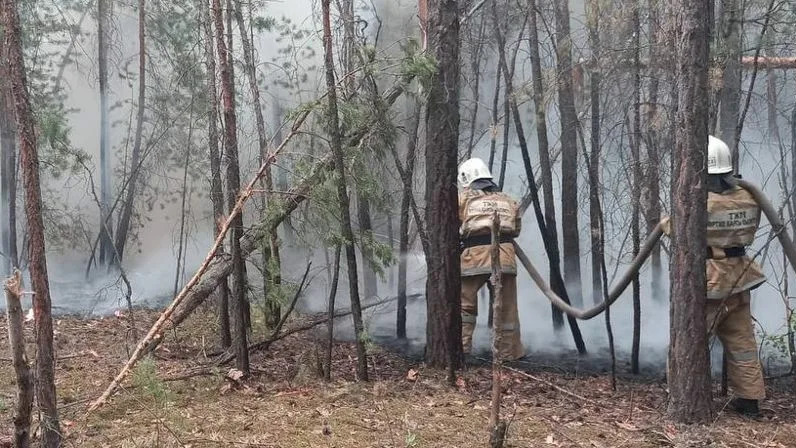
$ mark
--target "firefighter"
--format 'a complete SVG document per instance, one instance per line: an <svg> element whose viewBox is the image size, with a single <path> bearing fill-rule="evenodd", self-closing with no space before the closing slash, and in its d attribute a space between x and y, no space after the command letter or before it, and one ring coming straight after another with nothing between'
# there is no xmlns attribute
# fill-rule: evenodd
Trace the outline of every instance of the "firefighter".
<svg viewBox="0 0 796 448"><path fill-rule="evenodd" d="M722 140L709 135L708 156L708 221L707 232L708 258L706 262L707 293L708 301L706 310L708 330L720 339L725 349L728 367L728 378L736 397L730 404L736 411L752 416L759 414L758 401L765 397L765 388L750 309L750 291L766 281L761 267L746 254L746 249L753 241L760 222L760 208L750 193L737 185L733 172L731 150Z"/></svg>
<svg viewBox="0 0 796 448"><path fill-rule="evenodd" d="M520 336L520 325L517 305L516 266L515 253L512 240L519 235L521 228L521 219L517 202L501 191L495 183L486 164L480 158L472 158L460 164L458 176L459 191L459 209L461 249L461 277L462 344L465 354L469 354L472 348L472 340L478 312L477 292L486 284L491 290L490 276L492 272L491 259L491 230L494 212L497 211L500 221L500 260L502 275L502 287L501 344L499 348L502 360L515 360L525 356Z"/></svg>
<svg viewBox="0 0 796 448"><path fill-rule="evenodd" d="M729 147L720 139L709 136L708 148L707 249L706 269L707 291L706 315L708 334L718 337L724 347L727 360L728 379L736 397L729 403L735 411L748 416L757 416L759 412L758 402L766 396L761 365L759 359L750 307L751 290L761 285L766 280L761 267L747 255L746 249L753 241L760 222L760 209L750 192L737 185L737 178L733 176L732 156ZM666 218L665 233L669 234L670 227Z"/></svg>

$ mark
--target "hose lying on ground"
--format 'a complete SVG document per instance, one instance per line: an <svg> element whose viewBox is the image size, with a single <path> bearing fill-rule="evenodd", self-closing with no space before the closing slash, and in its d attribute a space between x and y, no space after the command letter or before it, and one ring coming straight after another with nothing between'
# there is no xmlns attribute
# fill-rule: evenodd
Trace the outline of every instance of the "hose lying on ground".
<svg viewBox="0 0 796 448"><path fill-rule="evenodd" d="M514 243L516 255L535 283L551 303L569 316L583 320L588 320L598 315L604 311L607 305L613 304L630 284L663 234L660 222L649 235L628 269L610 291L607 303L603 302L589 309L582 309L576 308L566 303L553 291L533 265L529 258L518 244ZM739 178L738 185L750 192L770 223L783 248L785 254L793 269L796 270L796 248L771 202L757 186Z"/></svg>
<svg viewBox="0 0 796 448"><path fill-rule="evenodd" d="M550 301L554 305L569 316L583 320L588 320L598 315L604 311L606 306L614 303L631 283L635 275L641 268L654 247L658 242L663 233L660 222L649 235L637 255L632 262L630 267L611 290L607 301L585 310L573 307L561 299L549 286L533 265L528 257L518 244L514 243L516 255L521 263L539 288Z"/></svg>

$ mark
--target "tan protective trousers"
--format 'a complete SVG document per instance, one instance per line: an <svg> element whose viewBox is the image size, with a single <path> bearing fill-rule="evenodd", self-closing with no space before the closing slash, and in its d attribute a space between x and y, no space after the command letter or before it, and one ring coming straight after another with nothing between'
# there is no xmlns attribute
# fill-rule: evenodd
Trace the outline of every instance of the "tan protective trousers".
<svg viewBox="0 0 796 448"><path fill-rule="evenodd" d="M524 349L521 342L520 324L517 306L517 298L516 275L502 274L502 288L501 339L499 350L503 360L515 360L524 356ZM461 282L462 339L463 350L465 354L470 354L472 346L472 339L475 328L478 311L478 292L486 283L491 290L490 275L485 275L462 277Z"/></svg>
<svg viewBox="0 0 796 448"><path fill-rule="evenodd" d="M708 334L717 336L724 347L727 359L727 371L729 383L737 397L748 399L765 399L765 390L762 369L758 356L757 345L754 334L754 330L750 308L750 291L745 291L731 296L724 300L708 300L706 310Z"/></svg>

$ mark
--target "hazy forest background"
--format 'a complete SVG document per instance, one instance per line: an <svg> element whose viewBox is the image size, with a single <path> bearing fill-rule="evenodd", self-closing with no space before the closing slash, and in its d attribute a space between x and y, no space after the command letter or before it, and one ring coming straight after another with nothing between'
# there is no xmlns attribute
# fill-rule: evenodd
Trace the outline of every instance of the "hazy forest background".
<svg viewBox="0 0 796 448"><path fill-rule="evenodd" d="M302 317L351 308L354 315L333 319L335 340L351 345L346 369L360 380L379 374L379 345L396 349L409 358L452 369L443 314L449 313L455 275L439 258L458 244L449 208L456 181L450 168L473 155L487 161L499 185L527 208L519 242L546 277L551 266L536 217L542 215L572 303L583 308L603 301L603 268L609 284L624 271L650 230L669 212L675 149L683 129L677 113L683 87L682 63L704 69L708 84L705 120L711 134L721 137L738 155L739 172L770 196L791 234L796 233L796 41L796 3L785 0L716 0L711 2L642 0L332 0L216 0L210 1L2 0L4 14L16 6L29 97L35 122L52 311L55 316L109 317L118 331L118 346L99 382L80 391L97 396L132 352L158 314L139 310L163 309L177 296L185 300L167 324L167 341L197 308L208 352L225 355L244 374L269 371L250 359L246 346L279 334L294 307ZM619 372L662 376L669 338L669 240L664 239L634 284L611 310L609 338L603 317L579 323L595 369L605 373L615 348ZM769 280L754 293L753 311L765 372L776 377L794 372L793 275L765 220L752 250ZM3 275L20 268L28 286L30 252L10 64L0 63L0 249ZM525 274L518 277L523 342L543 364L574 356L577 347L561 314L555 312ZM706 65L683 52L678 33L694 7L707 14L693 36L710 43ZM243 212L229 223L229 236L207 267L203 262L236 202ZM490 348L485 295L475 344L483 354ZM138 366L132 375L150 386L163 384ZM332 377L331 355L315 353L327 378ZM199 267L208 268L196 286L181 293ZM712 346L713 371L721 371L721 348ZM324 48L324 17L330 18L331 48ZM56 327L57 353L75 352L60 337ZM13 392L0 394L0 408L11 407ZM540 202L534 205L528 179L535 180ZM0 40L0 57L10 52L7 36ZM324 335L314 335L318 351L325 352ZM413 446L402 433L399 446ZM179 436L164 429L164 440Z"/></svg>

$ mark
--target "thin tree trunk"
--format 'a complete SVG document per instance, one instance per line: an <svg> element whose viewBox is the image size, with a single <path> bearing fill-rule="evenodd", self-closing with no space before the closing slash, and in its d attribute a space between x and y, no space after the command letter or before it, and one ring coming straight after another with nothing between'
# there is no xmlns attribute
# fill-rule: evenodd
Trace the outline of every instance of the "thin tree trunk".
<svg viewBox="0 0 796 448"><path fill-rule="evenodd" d="M252 98L258 138L260 164L267 157L268 145L259 87L257 83L257 74L254 50L248 34L243 15L241 1L235 0L235 7L234 12L241 39L243 49L245 69ZM264 293L266 297L266 323L271 329L280 321L281 313L279 304L267 299L269 285L281 285L281 262L278 245L278 237L276 232L272 232L269 236L269 251L263 251ZM272 172L269 166L263 178L262 186L265 191L263 196L264 204L270 204L272 200L272 193L273 187ZM261 219L265 217L265 206L263 208Z"/></svg>
<svg viewBox="0 0 796 448"><path fill-rule="evenodd" d="M185 152L184 169L182 184L180 226L178 245L178 254L173 293L174 298L179 291L179 286L181 275L184 271L185 259L184 246L185 248L185 222L188 211L186 208L186 200L188 196L188 176L190 157L192 150L193 126L193 108L194 100L192 95L189 119L189 126Z"/></svg>
<svg viewBox="0 0 796 448"><path fill-rule="evenodd" d="M557 81L559 104L561 131L562 184L561 194L564 270L564 278L575 305L583 305L582 296L580 266L580 254L578 216L578 162L577 137L578 119L574 101L572 69L572 42L570 34L569 0L555 0L556 15L556 43L558 82Z"/></svg>
<svg viewBox="0 0 796 448"><path fill-rule="evenodd" d="M139 34L139 88L137 116L137 122L131 159L131 164L133 168L130 173L131 178L127 187L126 199L123 205L116 233L116 252L119 258L116 262L122 264L134 204L138 177L140 170L135 168L139 165L141 156L142 137L145 108L146 72L146 57L145 22L146 0L138 0L139 18L138 30Z"/></svg>
<svg viewBox="0 0 796 448"><path fill-rule="evenodd" d="M538 196L537 186L531 163L526 139L515 95L510 95L511 101L511 108L526 175L536 218L548 258L554 291L560 290L559 296L567 303L571 303L561 275L557 254L557 248L548 232ZM496 8L493 3L493 21L498 41L499 57L499 64L502 69L507 91L513 92L513 84L506 61L505 52L501 50L504 46L505 38L501 31ZM577 321L572 317L568 317L568 321L576 347L581 355L587 352Z"/></svg>
<svg viewBox="0 0 796 448"><path fill-rule="evenodd" d="M491 173L493 170L496 151L498 124L499 115L498 112L498 107L501 90L502 77L500 67L498 67L496 75L494 97L493 95L492 114L490 133L490 146L489 161L488 165Z"/></svg>
<svg viewBox="0 0 796 448"><path fill-rule="evenodd" d="M30 434L31 416L34 394L33 376L27 358L25 350L24 325L23 321L24 317L21 303L22 287L22 280L20 271L15 271L13 275L5 280L4 286L6 300L9 347L11 351L17 387L16 403L13 420L15 429L14 434L14 447L19 448L26 448L30 446L31 432Z"/></svg>
<svg viewBox="0 0 796 448"><path fill-rule="evenodd" d="M536 128L539 151L541 179L544 203L544 220L547 238L545 240L546 249L550 260L550 283L554 292L561 297L566 293L562 282L558 280L559 275L555 272L559 270L560 262L555 205L554 199L552 169L547 131L546 110L538 33L536 0L528 0L530 21L529 38L529 50L532 69L532 78ZM552 320L554 328L559 329L563 327L564 322L563 315L555 306L551 305Z"/></svg>
<svg viewBox="0 0 796 448"><path fill-rule="evenodd" d="M659 81L660 71L657 64L652 62L657 60L660 54L659 47L660 43L659 34L658 5L657 0L649 0L649 27L650 43L649 57L650 63L649 67L650 87L649 104L646 116L646 134L645 142L647 150L647 169L646 173L647 183L647 232L650 233L660 221L661 217L660 192L660 165L662 161L659 150L660 144L660 138L658 121ZM659 303L665 300L660 245L656 245L650 257L651 273L651 295L654 301Z"/></svg>
<svg viewBox="0 0 796 448"><path fill-rule="evenodd" d="M208 98L207 108L209 157L211 170L210 197L213 206L214 228L214 236L217 236L221 229L225 214L225 209L223 187L221 177L221 156L219 146L218 127L218 97L216 81L216 67L214 49L214 36L212 26L213 18L207 2L200 2L203 18L202 22L204 30L206 74L207 78ZM231 346L231 336L229 314L229 295L227 278L223 277L220 281L215 293L218 300L219 331L221 346L226 348Z"/></svg>
<svg viewBox="0 0 796 448"><path fill-rule="evenodd" d="M102 206L100 212L100 246L99 261L102 266L113 261L113 250L110 246L114 244L112 237L105 229L113 229L113 223L111 214L111 162L110 133L108 77L108 54L109 48L111 12L112 8L110 0L97 0L98 16L97 20L98 30L98 67L100 98L100 191Z"/></svg>
<svg viewBox="0 0 796 448"><path fill-rule="evenodd" d="M673 27L674 45L678 51L676 67L678 92L677 126L672 183L672 235L670 273L670 338L668 384L670 392L667 414L676 421L704 423L711 420L711 399L708 346L705 314L706 292L705 267L705 251L693 249L706 247L706 175L709 102L708 71L708 38L710 26L708 19L708 3L695 0L675 0L671 5L672 20L677 20Z"/></svg>
<svg viewBox="0 0 796 448"><path fill-rule="evenodd" d="M455 373L463 358L461 340L460 272L457 176L459 121L459 26L458 5L455 0L428 0L428 50L438 63L438 69L430 84L426 117L426 210L425 222L427 234L436 236L428 241L426 290L427 298L427 343L425 355L426 361L430 366L439 368L448 367L448 380L452 385L455 380Z"/></svg>
<svg viewBox="0 0 796 448"><path fill-rule="evenodd" d="M9 274L19 266L17 248L16 213L17 165L17 151L12 92L6 67L3 64L0 68L0 205L0 251L2 251L2 274ZM5 60L6 49L3 43L4 38L2 30L0 30L0 60Z"/></svg>
<svg viewBox="0 0 796 448"><path fill-rule="evenodd" d="M740 116L742 83L741 61L742 49L742 33L741 26L743 18L743 12L740 0L720 0L722 4L722 16L723 28L721 32L722 37L721 42L724 70L720 93L719 118L720 138L729 145L732 153L735 165L739 159L738 147L735 142L735 135Z"/></svg>
<svg viewBox="0 0 796 448"><path fill-rule="evenodd" d="M55 359L53 343L53 326L45 249L44 226L42 218L42 206L37 139L35 131L35 122L29 101L21 40L21 33L16 0L0 0L0 13L2 17L2 24L6 31L5 39L8 53L8 70L11 81L15 107L25 196L25 207L29 245L29 269L34 295L33 303L36 344L37 348L35 385L37 400L41 414L41 447L54 448L61 445L61 433L58 418L55 383Z"/></svg>
<svg viewBox="0 0 796 448"><path fill-rule="evenodd" d="M421 104L417 101L413 114L412 129L409 135L405 167L402 178L403 185L400 214L399 235L399 254L397 304L397 319L396 326L398 339L406 339L407 269L408 265L409 233L409 217L411 202L414 193L413 182L414 168L415 164L421 113Z"/></svg>
<svg viewBox="0 0 796 448"><path fill-rule="evenodd" d="M330 13L330 0L322 0L326 81L328 92L328 118L331 131L331 144L337 172L337 192L341 216L341 230L345 246L349 283L350 299L352 308L358 359L357 368L358 380L363 381L368 381L367 355L365 347L364 331L358 285L358 278L356 254L351 221L350 201L347 190L344 154L337 107L337 91L334 70Z"/></svg>
<svg viewBox="0 0 796 448"><path fill-rule="evenodd" d="M502 343L502 311L503 307L502 292L502 271L500 261L500 219L495 211L491 228L491 261L492 273L491 280L494 297L494 308L493 315L495 320L493 328L492 354L493 358L492 367L492 388L490 418L489 423L491 448L501 448L504 444L507 426L505 422L500 421L500 412L502 393L501 389L502 373L502 362L500 350Z"/></svg>
<svg viewBox="0 0 796 448"><path fill-rule="evenodd" d="M639 14L640 2L637 2L633 12L633 58L634 62L633 85L633 134L631 146L632 176L632 216L631 223L632 253L634 258L638 255L640 247L641 183L642 179L640 155L641 134L641 115L640 111L641 95L640 50L641 52L640 35L641 31ZM631 361L631 371L635 374L639 374L639 361L641 322L641 311L640 282L638 272L632 279L633 293L633 327Z"/></svg>
<svg viewBox="0 0 796 448"><path fill-rule="evenodd" d="M473 110L470 122L470 130L468 139L467 154L468 159L472 157L475 133L480 103L480 90L481 68L481 63L484 45L483 42L486 19L482 18L480 22L476 45L471 63L471 66L474 77L473 94Z"/></svg>
<svg viewBox="0 0 796 448"><path fill-rule="evenodd" d="M213 0L212 5L216 30L216 45L220 64L221 86L225 129L224 136L227 166L227 202L230 210L235 206L240 188L240 179L238 157L236 114L234 98L234 80L231 70L230 62L231 58L230 52L224 39L224 23L220 0ZM243 230L242 214L238 214L232 223L230 234L230 243L233 268L231 303L233 327L233 342L236 354L236 367L245 374L249 373L249 364L247 340L247 332L244 261L241 249L240 240Z"/></svg>
<svg viewBox="0 0 796 448"><path fill-rule="evenodd" d="M603 300L601 274L601 260L598 256L601 236L600 229L601 210L599 206L600 182L601 132L600 98L601 94L601 66L598 61L595 68L591 71L590 78L591 125L590 140L591 149L589 159L589 186L591 257L592 295L593 304L598 304ZM588 5L587 16L588 34L592 55L592 60L601 61L600 36L599 28L600 20L600 6L598 0L589 0Z"/></svg>
<svg viewBox="0 0 796 448"><path fill-rule="evenodd" d="M334 341L334 324L335 304L339 280L341 251L341 247L339 244L335 249L334 264L329 292L328 305L327 338L327 343L324 362L324 379L331 382L332 360L332 352Z"/></svg>

